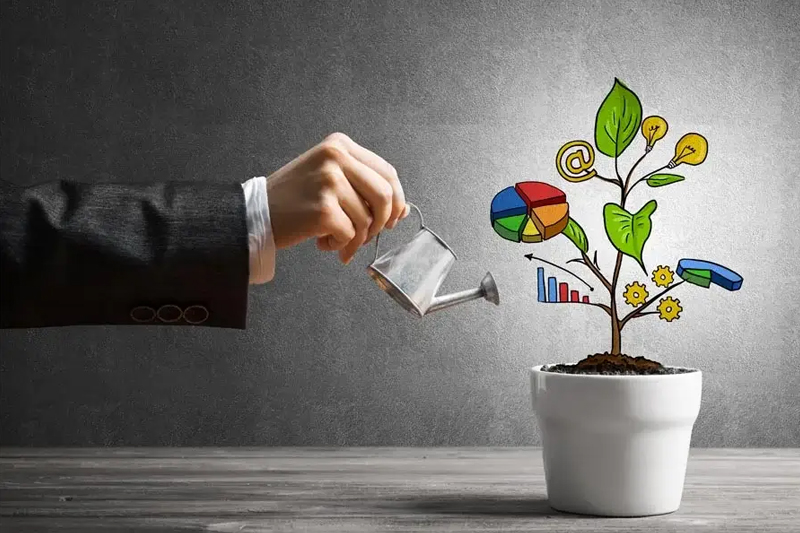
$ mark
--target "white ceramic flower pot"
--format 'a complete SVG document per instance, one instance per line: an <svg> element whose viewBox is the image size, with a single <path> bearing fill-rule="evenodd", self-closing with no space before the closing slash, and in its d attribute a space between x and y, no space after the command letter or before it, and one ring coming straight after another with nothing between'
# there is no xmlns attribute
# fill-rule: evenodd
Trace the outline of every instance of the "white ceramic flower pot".
<svg viewBox="0 0 800 533"><path fill-rule="evenodd" d="M674 512L680 507L692 431L701 403L702 373L698 370L679 374L636 376L590 375L543 372L541 365L531 369L532 403L542 433L544 466L549 504L555 509L567 512L604 516L645 516Z"/></svg>

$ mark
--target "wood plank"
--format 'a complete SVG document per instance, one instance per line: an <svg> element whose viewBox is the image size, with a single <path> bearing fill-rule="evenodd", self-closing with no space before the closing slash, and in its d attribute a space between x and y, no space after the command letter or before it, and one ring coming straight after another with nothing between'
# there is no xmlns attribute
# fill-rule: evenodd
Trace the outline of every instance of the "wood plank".
<svg viewBox="0 0 800 533"><path fill-rule="evenodd" d="M800 449L732 450L692 450L682 508L674 514L640 519L599 519L559 513L548 508L540 450L532 448L320 448L214 449L210 448L4 449L0 449L0 530L5 531L121 532L212 531L266 532L296 530L315 532L498 531L602 531L707 532L725 531L796 532L800 523Z"/></svg>

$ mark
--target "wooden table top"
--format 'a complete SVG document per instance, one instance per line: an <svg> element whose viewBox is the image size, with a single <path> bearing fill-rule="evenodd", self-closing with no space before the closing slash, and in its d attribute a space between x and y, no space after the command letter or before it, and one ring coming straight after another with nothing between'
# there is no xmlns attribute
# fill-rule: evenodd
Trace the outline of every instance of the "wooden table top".
<svg viewBox="0 0 800 533"><path fill-rule="evenodd" d="M47 531L92 532L143 531L269 532L278 531L332 532L486 531L571 532L637 531L660 532L800 532L800 449L724 450L692 449L682 506L677 513L647 518L594 518L558 513L547 505L541 451L534 448L190 448L18 449L4 448L0 450L0 530L20 532Z"/></svg>

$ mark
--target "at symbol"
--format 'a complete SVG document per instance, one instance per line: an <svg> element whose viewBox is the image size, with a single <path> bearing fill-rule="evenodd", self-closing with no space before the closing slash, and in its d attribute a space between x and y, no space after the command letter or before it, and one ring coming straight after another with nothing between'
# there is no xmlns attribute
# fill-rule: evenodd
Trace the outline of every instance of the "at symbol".
<svg viewBox="0 0 800 533"><path fill-rule="evenodd" d="M562 177L568 181L576 183L588 180L597 175L597 172L591 168L594 162L594 151L591 145L584 141L577 140L569 142L561 147L557 155L556 162L556 166L559 173ZM568 155L562 165L562 159L565 153L573 147L578 147L576 150ZM585 148L586 153L580 148ZM585 171L585 174L580 174Z"/></svg>

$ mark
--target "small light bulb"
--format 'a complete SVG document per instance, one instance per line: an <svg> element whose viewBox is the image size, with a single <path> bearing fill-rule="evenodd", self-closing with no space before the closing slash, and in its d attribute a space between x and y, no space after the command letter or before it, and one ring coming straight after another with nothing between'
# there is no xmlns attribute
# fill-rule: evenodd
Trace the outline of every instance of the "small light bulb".
<svg viewBox="0 0 800 533"><path fill-rule="evenodd" d="M695 133L688 133L681 138L676 145L674 158L668 163L668 168L673 168L680 164L684 163L690 165L699 165L706 159L708 148L707 140L702 135Z"/></svg>
<svg viewBox="0 0 800 533"><path fill-rule="evenodd" d="M661 116L649 116L643 120L641 130L642 134L647 141L645 152L649 152L652 148L655 142L659 140L665 136L668 130L668 124Z"/></svg>

